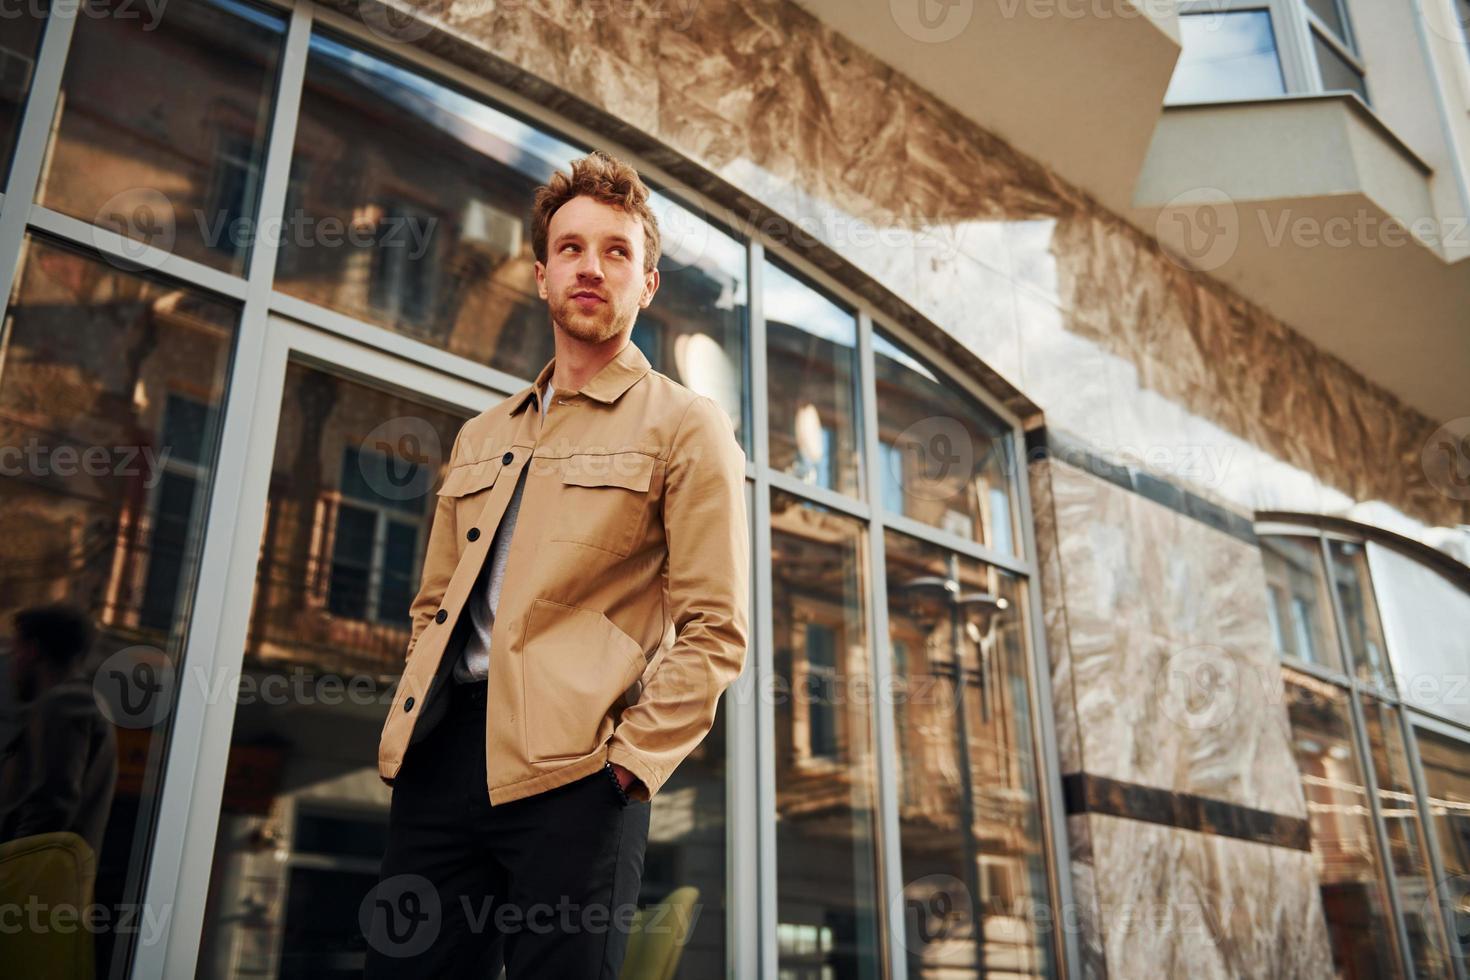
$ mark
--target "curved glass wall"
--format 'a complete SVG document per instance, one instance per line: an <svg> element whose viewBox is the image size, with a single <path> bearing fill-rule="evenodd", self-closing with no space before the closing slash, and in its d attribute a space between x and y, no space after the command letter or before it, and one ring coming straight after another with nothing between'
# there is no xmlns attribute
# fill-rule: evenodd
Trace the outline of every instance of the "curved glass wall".
<svg viewBox="0 0 1470 980"><path fill-rule="evenodd" d="M172 966L207 977L356 976L365 951L357 913L375 878L390 797L375 774L377 728L392 694L444 451L468 413L394 369L395 358L482 393L485 408L526 381L552 355L549 322L535 294L528 219L533 188L597 141L404 60L369 32L287 31L294 13L238 0L177 0L162 31L79 19L57 90L32 97L56 121L10 297L0 357L0 404L12 443L85 454L106 442L157 462L135 479L50 469L0 479L7 593L0 638L14 641L13 613L48 600L67 599L100 627L84 686L120 651L170 683L147 717L105 718L120 757L98 850L97 900L114 908L149 897L176 913L136 934L95 937L99 977ZM764 962L786 978L1058 976L1053 825L1043 808L1045 769L1034 716L1035 625L1015 430L963 378L792 256L740 236L651 174L664 240L660 292L631 337L658 370L725 406L746 448L755 553L771 559L754 584L750 684L730 689L713 733L662 790L654 811L640 904L693 888L695 914L682 924L676 978L748 975ZM214 479L229 422L268 435L270 479L255 511L260 542L230 546L240 488ZM289 348L279 363L256 363L288 326L374 351L371 372ZM252 585L228 595L199 586L204 552L255 563ZM138 66L138 87L98 84L104 58ZM145 83L156 65L190 72L191 84L160 90ZM6 718L27 712L29 699L4 691ZM214 771L169 762L214 752ZM199 901L168 905L191 886Z"/></svg>

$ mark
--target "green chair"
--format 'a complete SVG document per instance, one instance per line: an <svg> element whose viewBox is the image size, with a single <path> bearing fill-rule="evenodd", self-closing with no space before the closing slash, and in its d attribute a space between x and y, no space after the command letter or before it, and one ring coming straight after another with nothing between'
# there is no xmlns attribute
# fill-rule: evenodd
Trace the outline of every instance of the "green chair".
<svg viewBox="0 0 1470 980"><path fill-rule="evenodd" d="M634 919L620 976L624 980L671 980L675 973L694 922L699 889L685 885L673 891L661 902L639 910Z"/></svg>
<svg viewBox="0 0 1470 980"><path fill-rule="evenodd" d="M20 909L19 929L0 929L0 973L29 980L90 980L94 975L94 934L87 926L87 912L93 901L96 862L94 852L82 837L70 832L52 832L25 837L0 845L0 908L11 907ZM45 926L38 930L32 927L33 917Z"/></svg>

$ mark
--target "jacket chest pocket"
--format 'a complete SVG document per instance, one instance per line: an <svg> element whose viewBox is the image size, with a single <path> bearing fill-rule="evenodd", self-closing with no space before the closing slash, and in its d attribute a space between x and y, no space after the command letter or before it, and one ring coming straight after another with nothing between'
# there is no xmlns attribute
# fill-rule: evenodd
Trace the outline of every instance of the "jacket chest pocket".
<svg viewBox="0 0 1470 980"><path fill-rule="evenodd" d="M488 494L503 467L499 456L492 459L458 465L450 469L437 492L438 496L455 498L456 528L468 528L478 519L488 498Z"/></svg>
<svg viewBox="0 0 1470 980"><path fill-rule="evenodd" d="M641 452L600 454L575 454L565 458L560 472L557 505L552 521L551 541L572 543L598 549L625 558L642 539L648 523L651 504L649 491L657 458Z"/></svg>

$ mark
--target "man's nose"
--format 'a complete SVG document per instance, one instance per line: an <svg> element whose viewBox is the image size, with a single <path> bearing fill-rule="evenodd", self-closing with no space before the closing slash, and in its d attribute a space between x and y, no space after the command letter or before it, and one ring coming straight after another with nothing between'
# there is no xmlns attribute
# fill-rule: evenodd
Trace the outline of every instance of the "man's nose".
<svg viewBox="0 0 1470 980"><path fill-rule="evenodd" d="M591 251L584 251L576 269L579 280L588 280L601 281L603 277L600 267L600 261L597 255Z"/></svg>

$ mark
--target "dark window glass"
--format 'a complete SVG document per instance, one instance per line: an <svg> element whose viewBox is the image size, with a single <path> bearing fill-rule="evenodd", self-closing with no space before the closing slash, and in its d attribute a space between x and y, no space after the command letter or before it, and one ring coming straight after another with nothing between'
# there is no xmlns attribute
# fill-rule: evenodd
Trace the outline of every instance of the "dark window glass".
<svg viewBox="0 0 1470 980"><path fill-rule="evenodd" d="M1357 93L1365 103L1371 103L1363 74L1337 51L1317 30L1313 29L1311 33L1324 91L1351 91Z"/></svg>
<svg viewBox="0 0 1470 980"><path fill-rule="evenodd" d="M47 207L199 262L241 275L253 235L268 125L285 27L284 16L237 0L169 0L167 12L121 0L89 0L77 18L46 167L36 198Z"/></svg>
<svg viewBox="0 0 1470 980"><path fill-rule="evenodd" d="M0 18L0 166L0 187L8 175L15 148L24 109L29 95L43 33L50 7L49 0L17 4L6 9L4 18Z"/></svg>
<svg viewBox="0 0 1470 980"><path fill-rule="evenodd" d="M62 599L76 607L96 628L95 642L59 683L29 674L21 679L20 704L8 704L25 733L0 762L0 842L51 831L75 833L78 853L89 851L96 860L95 901L112 923L140 907L176 696L193 690L182 671L213 472L219 451L216 421L223 401L238 309L187 287L120 270L69 246L28 238L4 328L4 356L0 363L0 446L13 447L0 488L0 632L13 644L16 612ZM103 929L90 936L99 976L125 976L133 933ZM56 711L69 704L77 713L70 724L58 727ZM44 771L63 780L49 784L39 781ZM9 700L9 685L0 684L0 700Z"/></svg>

